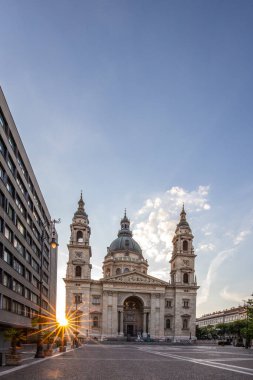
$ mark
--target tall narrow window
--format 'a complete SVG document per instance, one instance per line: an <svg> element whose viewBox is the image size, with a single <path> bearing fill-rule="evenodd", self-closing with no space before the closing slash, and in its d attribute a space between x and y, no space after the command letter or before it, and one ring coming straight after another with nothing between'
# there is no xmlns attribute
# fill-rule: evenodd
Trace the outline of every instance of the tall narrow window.
<svg viewBox="0 0 253 380"><path fill-rule="evenodd" d="M77 277L81 277L81 274L82 270L81 266L76 266L75 271L75 276Z"/></svg>
<svg viewBox="0 0 253 380"><path fill-rule="evenodd" d="M188 249L188 243L185 239L183 242L183 251L187 251Z"/></svg>
<svg viewBox="0 0 253 380"><path fill-rule="evenodd" d="M77 231L77 242L83 242L83 232L81 231Z"/></svg>
<svg viewBox="0 0 253 380"><path fill-rule="evenodd" d="M98 316L94 316L93 319L93 326L94 328L98 328L99 327L98 322Z"/></svg>
<svg viewBox="0 0 253 380"><path fill-rule="evenodd" d="M183 277L183 281L184 283L188 283L189 281L189 277L187 273L184 273Z"/></svg>
<svg viewBox="0 0 253 380"><path fill-rule="evenodd" d="M166 329L170 329L171 327L171 323L170 319L166 319Z"/></svg>
<svg viewBox="0 0 253 380"><path fill-rule="evenodd" d="M184 318L186 319L183 319L183 329L188 329L188 319Z"/></svg>

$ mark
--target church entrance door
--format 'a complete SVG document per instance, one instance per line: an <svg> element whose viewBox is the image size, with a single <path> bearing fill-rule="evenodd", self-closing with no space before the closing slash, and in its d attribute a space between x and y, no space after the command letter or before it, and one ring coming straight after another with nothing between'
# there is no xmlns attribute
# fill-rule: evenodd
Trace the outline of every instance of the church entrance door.
<svg viewBox="0 0 253 380"><path fill-rule="evenodd" d="M126 299L124 303L124 307L123 322L124 335L127 336L133 336L142 335L143 331L143 304L141 300L137 297L135 296L131 296Z"/></svg>

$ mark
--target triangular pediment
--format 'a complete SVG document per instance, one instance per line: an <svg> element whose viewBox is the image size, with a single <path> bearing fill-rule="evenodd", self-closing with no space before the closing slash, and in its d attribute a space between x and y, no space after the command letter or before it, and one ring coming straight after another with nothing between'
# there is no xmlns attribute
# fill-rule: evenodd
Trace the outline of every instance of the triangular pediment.
<svg viewBox="0 0 253 380"><path fill-rule="evenodd" d="M131 283L146 284L163 286L167 286L170 284L167 282L163 281L159 279L142 273L137 271L131 271L133 272L129 272L122 274L102 279L103 282L116 283Z"/></svg>

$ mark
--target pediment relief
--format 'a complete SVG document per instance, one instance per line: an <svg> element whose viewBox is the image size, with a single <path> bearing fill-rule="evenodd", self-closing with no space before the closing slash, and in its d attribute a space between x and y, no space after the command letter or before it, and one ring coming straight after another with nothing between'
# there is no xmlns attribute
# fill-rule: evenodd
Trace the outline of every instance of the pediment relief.
<svg viewBox="0 0 253 380"><path fill-rule="evenodd" d="M169 285L166 282L151 276L143 274L139 272L134 271L132 272L128 272L127 274L123 274L104 279L103 280L104 282L129 283L140 283L153 285L157 285L164 286Z"/></svg>

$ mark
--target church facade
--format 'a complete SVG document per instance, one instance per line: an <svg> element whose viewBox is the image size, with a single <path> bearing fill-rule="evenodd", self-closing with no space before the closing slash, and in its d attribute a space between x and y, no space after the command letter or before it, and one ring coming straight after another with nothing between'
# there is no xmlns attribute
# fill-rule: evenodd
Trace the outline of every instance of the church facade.
<svg viewBox="0 0 253 380"><path fill-rule="evenodd" d="M192 232L186 218L184 207L181 212L173 240L173 250L170 262L171 269L169 282L148 275L148 262L143 256L140 245L133 239L130 227L130 221L126 215L121 219L118 236L107 249L103 264L103 277L99 280L91 280L91 274L92 266L90 262L92 254L91 247L89 243L91 232L87 215L84 208L82 194L72 221L70 241L68 245L69 257L65 279L66 293L66 313L74 315L76 328L79 338L91 337L100 340L141 336L144 338L148 336L155 339L177 341L195 339L196 307L197 286L195 272L195 258Z"/></svg>

